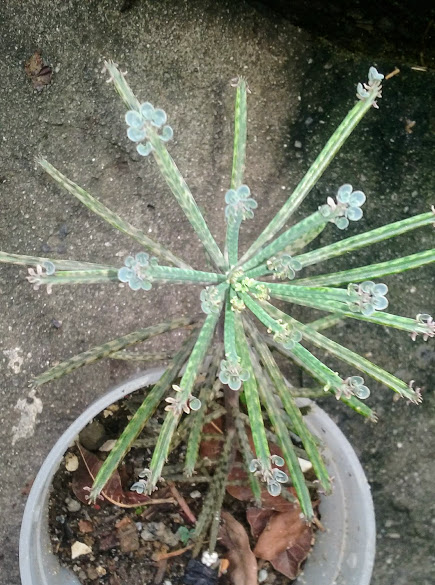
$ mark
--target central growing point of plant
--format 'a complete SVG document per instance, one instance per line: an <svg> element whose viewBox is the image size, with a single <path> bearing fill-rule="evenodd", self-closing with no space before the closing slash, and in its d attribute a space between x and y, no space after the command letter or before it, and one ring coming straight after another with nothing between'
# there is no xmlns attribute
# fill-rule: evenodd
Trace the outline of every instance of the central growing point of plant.
<svg viewBox="0 0 435 585"><path fill-rule="evenodd" d="M95 499L156 410L164 404L164 417L151 460L131 489L150 494L165 475L165 466L169 453L182 440L186 440L185 474L190 477L200 466L199 447L205 422L226 413L225 442L204 507L192 538L200 543L211 524L209 551L213 551L220 511L234 444L242 456L254 500L261 504L262 482L270 494L291 496L287 486L292 484L308 522L314 516L310 496L290 432L298 437L322 488L328 493L332 485L314 437L308 431L291 388L287 384L270 349L277 350L306 369L321 387L362 415L375 421L375 413L362 400L371 394L364 378L357 373L345 377L329 368L306 347L315 346L388 387L411 402L421 402L419 390L319 332L345 318L357 319L406 331L425 340L435 335L435 325L431 316L423 313L412 319L384 312L388 305L386 285L373 279L422 266L435 260L435 248L389 261L333 273L303 278L304 268L435 222L433 210L303 253L302 249L326 228L344 230L362 218L365 194L348 183L337 185L337 195L299 222L289 223L292 215L306 197L358 123L381 96L382 75L370 67L368 83L357 85L357 102L338 127L299 184L269 224L241 257L239 253L239 231L243 222L252 218L258 205L244 179L247 126L247 82L241 77L236 82L234 153L230 187L225 196L226 239L223 252L217 245L186 183L166 148L174 133L164 111L147 102L141 104L114 63L105 65L126 108L127 137L136 144L136 151L143 157L153 156L162 175L196 233L215 269L209 272L198 271L113 212L43 159L37 161L56 181L106 221L135 240L144 250L126 258L123 267L0 253L0 261L31 266L28 279L36 288L47 284L48 291L61 284L124 282L134 291L146 291L165 282L204 285L198 296L205 319L184 317L133 332L71 358L33 379L33 386L40 385L104 357L138 359L125 348L177 327L190 327L192 332L126 427L101 468L92 487L91 498ZM327 312L330 316L305 324L273 305L274 299ZM283 456L270 454L271 429ZM198 376L211 355L205 384Z"/></svg>

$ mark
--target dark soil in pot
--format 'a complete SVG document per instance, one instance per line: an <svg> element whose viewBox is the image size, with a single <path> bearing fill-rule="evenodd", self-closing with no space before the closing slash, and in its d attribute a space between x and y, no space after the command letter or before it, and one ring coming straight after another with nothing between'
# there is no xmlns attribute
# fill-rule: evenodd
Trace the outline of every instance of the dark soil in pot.
<svg viewBox="0 0 435 585"><path fill-rule="evenodd" d="M78 443L69 449L53 480L49 518L52 547L63 565L73 570L84 585L100 583L111 585L135 585L200 583L199 577L188 564L192 557L192 545L187 539L194 526L193 520L199 516L208 487L213 479L213 461L202 455L202 466L192 479L181 481L185 448L182 443L171 452L166 474L175 480L161 483L159 488L151 497L156 503L143 502L145 497L129 489L138 479L138 473L149 464L152 452L152 443L159 423L163 422L163 409L157 413L128 454L119 471L119 482L110 486L105 493L107 497L90 506L87 500L91 479L88 471L98 459L103 460L113 440L117 438L131 415L143 400L143 391L139 391L104 411L80 433ZM245 529L252 550L257 542L252 535L251 526L258 529L247 521L246 510L255 504L237 499L246 493L246 481L233 480L224 500L223 510L230 513ZM300 529L299 507L281 497L276 498L278 511L280 504L295 511L295 525L299 541L295 547L294 556L286 561L296 569L307 555L314 538L313 529ZM209 577L204 564L204 585L224 585L232 583L230 574L235 565L227 564L228 550L218 539L217 551L221 563L212 574L216 581ZM291 582L287 576L275 570L269 562L258 559L259 578L264 584L287 585ZM219 448L221 432L218 421L209 430L200 448L212 458L212 449ZM313 501L317 500L317 493L312 489ZM197 480L208 476L209 482ZM120 501L118 506L107 500ZM281 512L277 511L272 513L275 518ZM236 461L233 467L242 467ZM207 542L201 552L207 549Z"/></svg>

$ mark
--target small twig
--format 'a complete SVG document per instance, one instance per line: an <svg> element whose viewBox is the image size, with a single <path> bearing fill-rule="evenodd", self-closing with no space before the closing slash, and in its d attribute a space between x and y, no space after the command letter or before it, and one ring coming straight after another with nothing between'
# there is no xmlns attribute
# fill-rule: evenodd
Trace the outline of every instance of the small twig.
<svg viewBox="0 0 435 585"><path fill-rule="evenodd" d="M319 519L315 516L313 518L313 522L320 531L325 532L326 529L325 528Z"/></svg>
<svg viewBox="0 0 435 585"><path fill-rule="evenodd" d="M148 501L141 503L140 506L147 506L157 504L162 504L167 503L174 504L177 502L172 498L167 498L163 499L152 499Z"/></svg>
<svg viewBox="0 0 435 585"><path fill-rule="evenodd" d="M192 544L180 549L166 553L158 553L154 556L154 560L158 562L162 560L168 559L174 557L179 556L191 549L192 549L194 545Z"/></svg>
<svg viewBox="0 0 435 585"><path fill-rule="evenodd" d="M123 351L116 352L110 355L110 359L124 360L128 361L149 362L161 361L165 361L173 359L174 355L172 352L161 352L141 354L135 352L123 350Z"/></svg>
<svg viewBox="0 0 435 585"><path fill-rule="evenodd" d="M157 572L154 579L154 585L158 585L162 582L167 568L167 564L168 564L166 559L162 559L157 562L158 568Z"/></svg>
<svg viewBox="0 0 435 585"><path fill-rule="evenodd" d="M190 522L195 525L196 523L196 518L187 503L185 499L179 492L175 486L173 482L168 482L168 485L172 494L177 501L180 507L183 511Z"/></svg>
<svg viewBox="0 0 435 585"><path fill-rule="evenodd" d="M212 420L209 424L220 434L223 434L222 428L221 430Z"/></svg>
<svg viewBox="0 0 435 585"><path fill-rule="evenodd" d="M395 68L392 72L391 72L385 76L385 80L387 80L400 73L400 69L396 67Z"/></svg>

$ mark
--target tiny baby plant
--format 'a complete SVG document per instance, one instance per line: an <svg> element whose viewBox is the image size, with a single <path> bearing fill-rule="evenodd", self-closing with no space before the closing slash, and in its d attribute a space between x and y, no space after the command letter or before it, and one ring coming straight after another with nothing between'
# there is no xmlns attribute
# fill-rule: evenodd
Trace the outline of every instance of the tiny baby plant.
<svg viewBox="0 0 435 585"><path fill-rule="evenodd" d="M63 284L124 283L136 294L145 294L150 288L179 283L201 286L197 300L203 316L182 317L138 330L81 353L37 376L32 383L34 388L102 358L132 359L126 348L175 328L190 327L190 334L127 425L96 476L90 495L94 501L158 408L164 415L151 459L130 489L150 495L165 478L168 456L181 442L185 442L184 475L191 476L201 469L200 445L205 424L225 414L225 431L222 447L198 522L190 537L195 543L196 555L207 538L207 554L214 554L221 510L231 462L239 450L254 500L260 505L264 488L273 496L292 497L289 486L293 487L307 522L314 518L309 490L291 436L297 435L322 489L328 493L332 486L316 440L309 432L291 389L277 365L273 351L277 350L307 370L323 389L366 418L376 420L375 412L363 401L371 394L365 378L373 378L413 404L421 401L420 390L319 332L346 317L407 331L414 340L418 334L426 340L435 336L435 321L427 313L408 318L386 312L388 287L377 279L383 276L417 268L435 260L435 248L389 261L336 272L303 277L305 268L435 222L434 210L355 235L341 238L335 243L302 252L324 229L338 229L338 236L362 218L366 195L348 183L337 185L337 195L296 223L289 221L359 122L380 98L383 75L371 66L366 84L357 84L357 101L274 218L245 252L239 254L239 233L243 222L251 219L258 204L244 178L247 131L247 83L242 77L236 81L234 149L231 182L225 196L226 237L223 250L219 247L167 147L174 133L165 113L148 102L140 102L113 61L105 63L111 81L125 105L126 132L141 157L154 159L167 185L189 221L214 267L210 272L199 271L102 204L41 157L37 162L50 176L86 206L137 243L137 254L127 257L121 266L0 253L1 262L30 266L28 280L36 289L45 284L49 290ZM353 375L345 377L331 369L309 350L313 345L356 369ZM297 305L324 311L330 315L310 323L302 323L293 312ZM271 431L282 456L270 453ZM288 313L274 305L276 300L292 303ZM207 359L207 375L201 377Z"/></svg>

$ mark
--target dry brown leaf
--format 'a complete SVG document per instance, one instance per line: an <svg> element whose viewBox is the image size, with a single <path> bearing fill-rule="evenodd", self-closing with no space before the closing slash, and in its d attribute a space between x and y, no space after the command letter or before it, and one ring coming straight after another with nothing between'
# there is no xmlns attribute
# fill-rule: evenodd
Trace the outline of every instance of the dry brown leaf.
<svg viewBox="0 0 435 585"><path fill-rule="evenodd" d="M84 519L80 519L78 523L78 527L80 532L83 533L89 533L93 532L94 528L92 522L89 521Z"/></svg>
<svg viewBox="0 0 435 585"><path fill-rule="evenodd" d="M307 558L312 545L313 533L312 527L306 524L301 517L301 512L298 505L294 505L292 509L284 512L272 512L272 513L259 537L254 550L256 557L269 561L275 569L285 575L290 579L294 579L299 575L302 562ZM264 523L266 516L259 513L255 516L256 530ZM250 520L254 519L253 513Z"/></svg>
<svg viewBox="0 0 435 585"><path fill-rule="evenodd" d="M84 503L88 503L89 495L89 490L103 462L92 453L88 451L81 445L77 443L82 459L80 462L79 467L73 475L72 489L77 498ZM119 473L115 471L105 486L101 493L104 498L115 505L126 508L137 507L150 502L151 498L145 495L123 490Z"/></svg>
<svg viewBox="0 0 435 585"><path fill-rule="evenodd" d="M39 91L41 91L45 85L50 84L53 72L51 67L47 65L44 65L42 57L40 51L36 51L26 62L24 66L25 71L28 76L32 81L33 88Z"/></svg>
<svg viewBox="0 0 435 585"><path fill-rule="evenodd" d="M229 551L227 555L229 562L228 574L233 585L258 585L257 576L258 570L256 558L250 547L248 536L243 526L228 512L222 511L221 516L224 523L220 530L220 541Z"/></svg>
<svg viewBox="0 0 435 585"><path fill-rule="evenodd" d="M39 73L43 66L43 60L40 51L36 51L25 63L24 67L25 67L26 74L30 77L34 77Z"/></svg>
<svg viewBox="0 0 435 585"><path fill-rule="evenodd" d="M128 553L136 551L139 549L139 537L136 525L131 518L125 516L115 524L116 529L118 538L120 545L120 549L122 553Z"/></svg>
<svg viewBox="0 0 435 585"><path fill-rule="evenodd" d="M223 447L223 442L218 440L206 439L201 441L200 446L200 454L202 459L206 457L213 461L218 459ZM210 423L206 423L203 427L202 433L206 434L217 434L217 431L223 427L223 416Z"/></svg>

